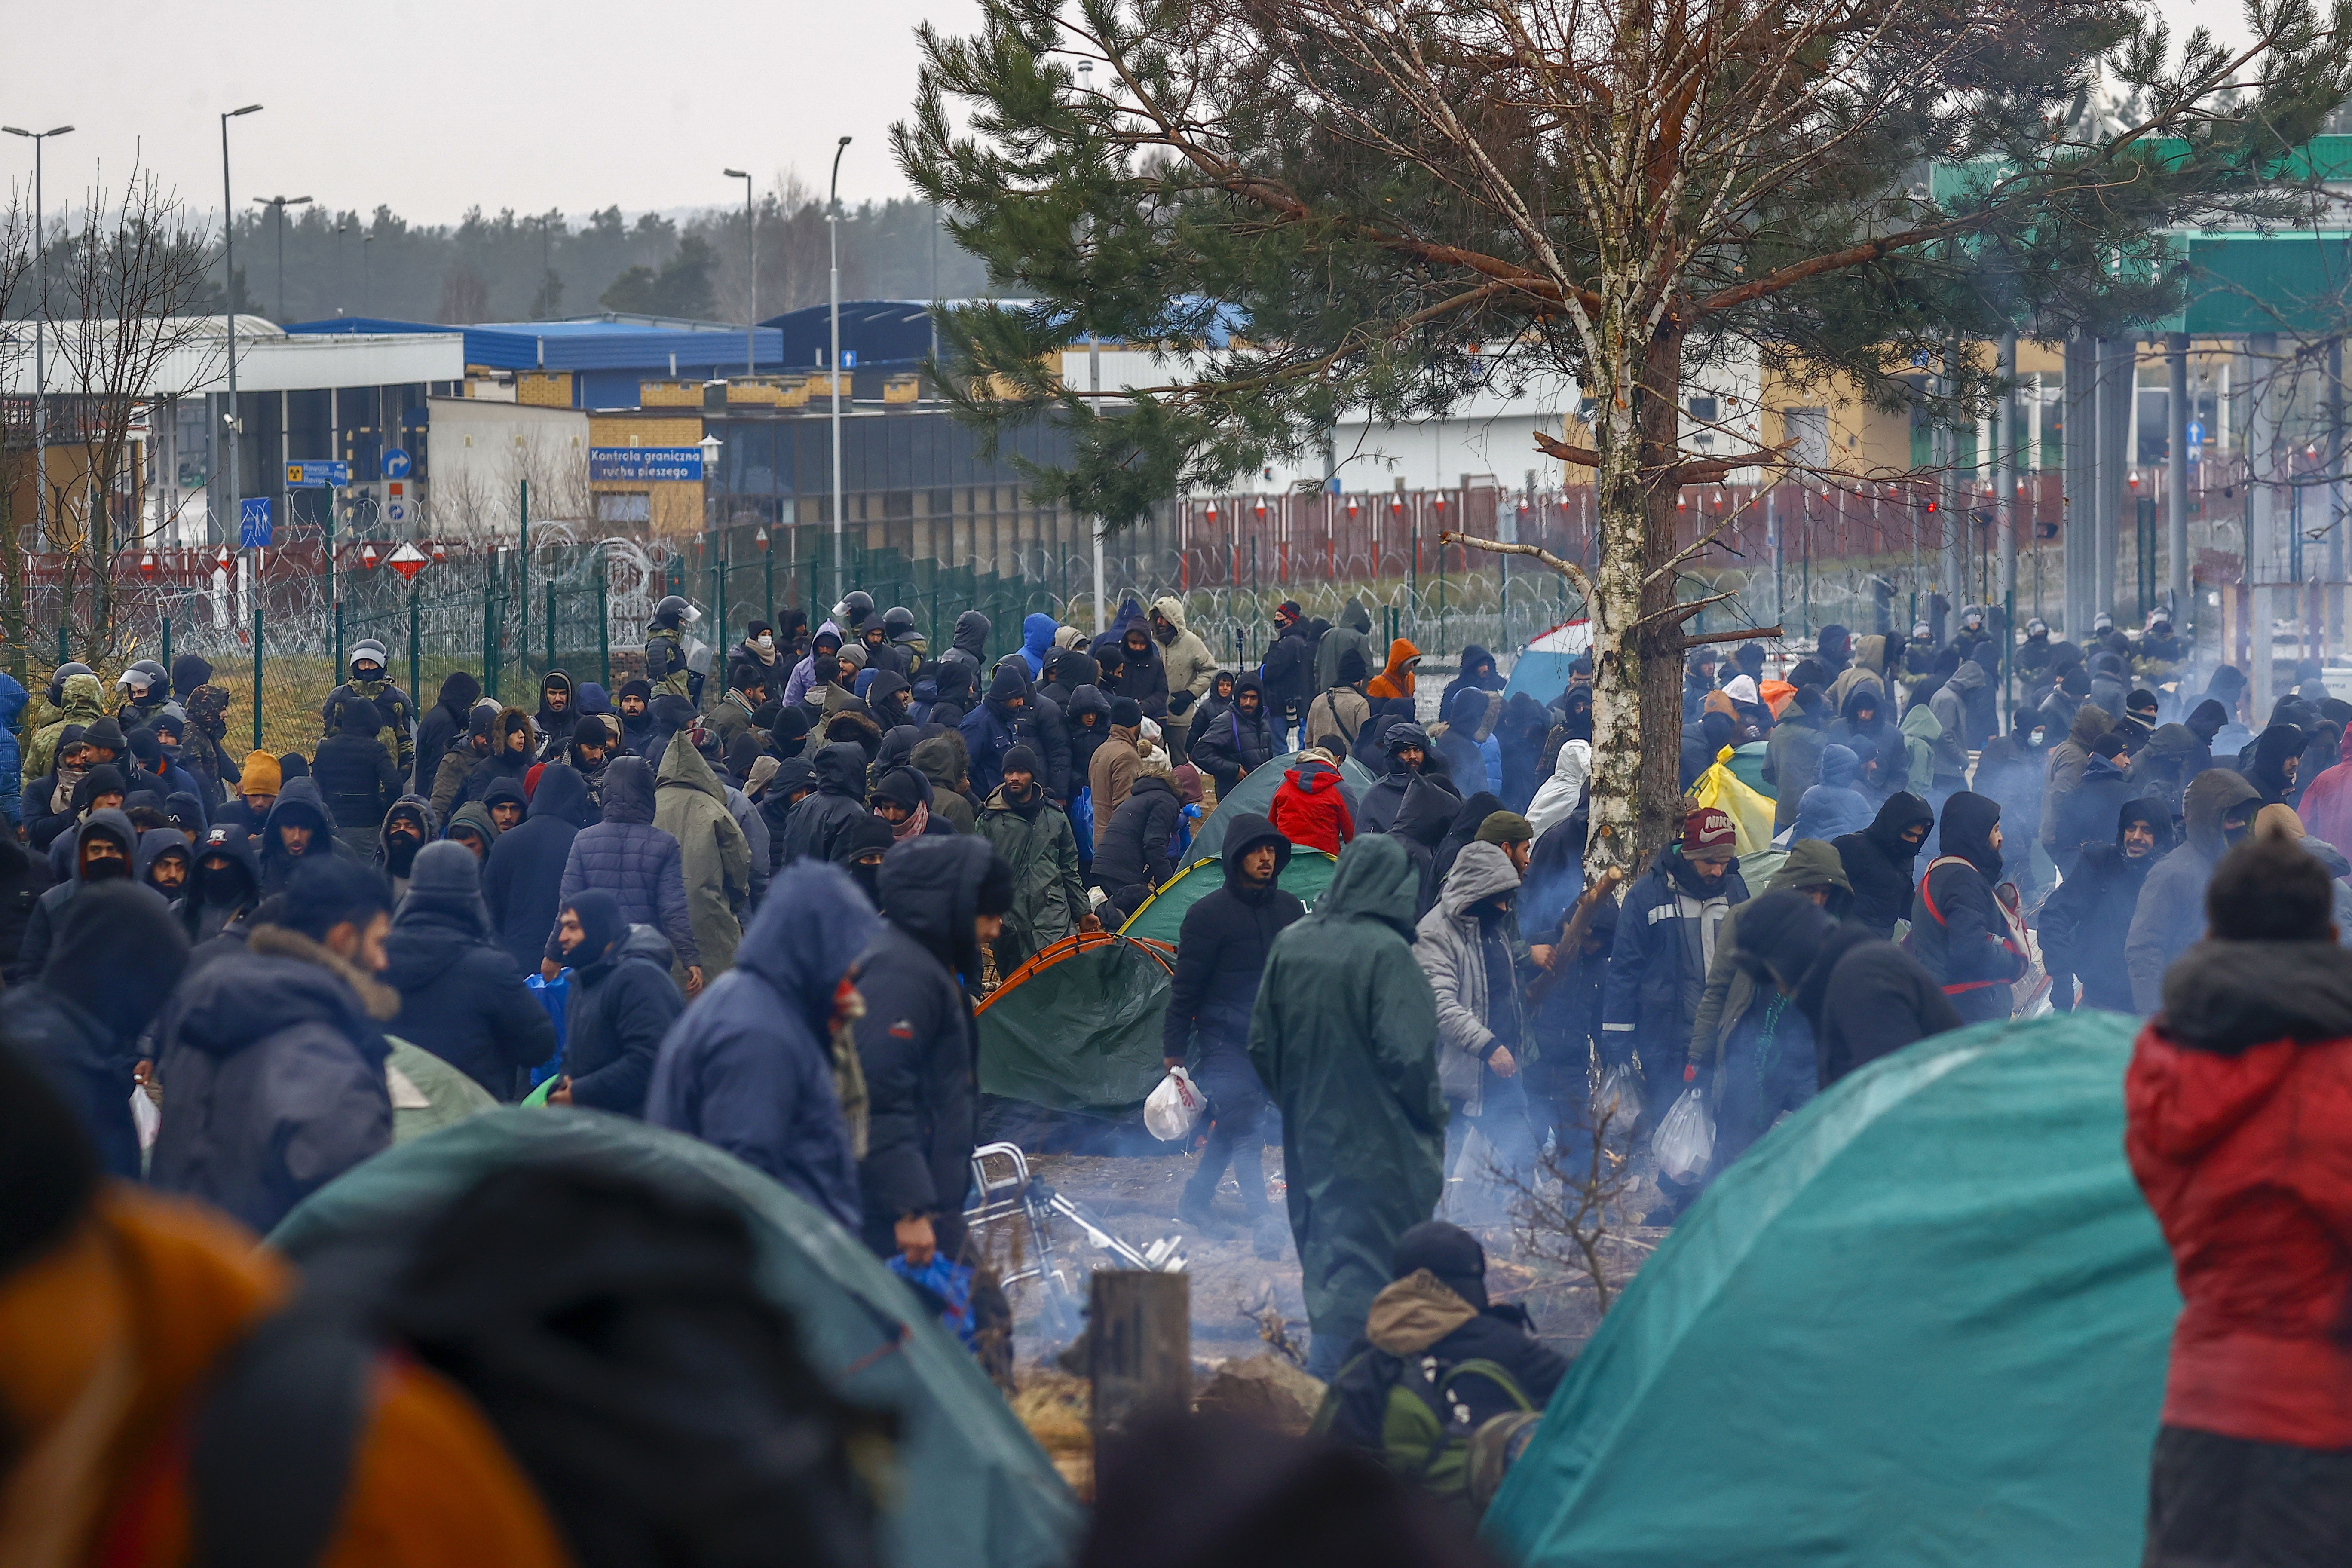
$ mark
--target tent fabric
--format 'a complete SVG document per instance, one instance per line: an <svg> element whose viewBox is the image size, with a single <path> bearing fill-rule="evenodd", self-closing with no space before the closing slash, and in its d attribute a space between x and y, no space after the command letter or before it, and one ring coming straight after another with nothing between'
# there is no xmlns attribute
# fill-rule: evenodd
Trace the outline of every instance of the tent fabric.
<svg viewBox="0 0 2352 1568"><path fill-rule="evenodd" d="M404 1143L449 1124L498 1108L499 1101L467 1074L429 1052L400 1037L388 1035L387 1079L394 1099L394 1142Z"/></svg>
<svg viewBox="0 0 2352 1568"><path fill-rule="evenodd" d="M807 1360L841 1398L897 1414L899 1484L887 1494L882 1527L883 1560L894 1568L1059 1568L1074 1552L1083 1519L1076 1500L967 1352L854 1237L769 1178L712 1146L631 1119L561 1106L539 1110L503 1110L475 1117L370 1159L305 1200L270 1234L268 1243L334 1289L363 1290L395 1272L417 1237L441 1208L490 1172L531 1162L580 1162L656 1182L670 1190L728 1202L745 1216L757 1238L761 1288L793 1317Z"/></svg>
<svg viewBox="0 0 2352 1568"><path fill-rule="evenodd" d="M1265 816L1287 769L1296 765L1301 753L1294 751L1272 758L1244 775L1231 794L1222 797L1196 832L1186 853L1192 862L1220 856L1224 837L1235 814L1245 812ZM1376 781L1376 776L1362 768L1351 755L1339 765L1343 781L1350 790L1360 793Z"/></svg>
<svg viewBox="0 0 2352 1568"><path fill-rule="evenodd" d="M1199 860L1184 868L1141 905L1120 930L1120 934L1172 944L1179 940L1182 921L1193 903L1223 885L1224 874L1222 859ZM1279 887L1298 898L1309 911L1336 872L1337 858L1322 850L1293 844L1289 860L1280 875Z"/></svg>
<svg viewBox="0 0 2352 1568"><path fill-rule="evenodd" d="M2163 1399L2169 1334L2180 1305L2166 1246L2125 1164L2122 1084L2136 1021L2089 1010L2026 1023L1989 1024L1926 1040L1850 1076L1778 1127L1711 1186L1613 1306L1496 1499L1484 1527L1510 1560L1535 1568L1643 1568L1737 1563L1747 1568L1958 1568L1991 1563L2127 1568L2140 1560L2150 1454Z"/></svg>
<svg viewBox="0 0 2352 1568"><path fill-rule="evenodd" d="M1563 623L1531 639L1516 658L1504 689L1505 701L1522 691L1548 705L1560 699L1569 682L1570 667L1578 657L1591 650L1592 641L1590 620L1579 619Z"/></svg>
<svg viewBox="0 0 2352 1568"><path fill-rule="evenodd" d="M1057 1110L1113 1117L1135 1111L1164 1075L1160 1037L1173 972L1172 955L1148 942L1089 932L1055 942L1023 965L977 1008L980 1091Z"/></svg>

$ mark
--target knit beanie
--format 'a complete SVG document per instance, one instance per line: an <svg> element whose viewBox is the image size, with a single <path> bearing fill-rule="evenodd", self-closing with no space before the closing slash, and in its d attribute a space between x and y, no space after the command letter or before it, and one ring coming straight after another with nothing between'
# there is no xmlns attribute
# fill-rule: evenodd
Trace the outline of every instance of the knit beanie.
<svg viewBox="0 0 2352 1568"><path fill-rule="evenodd" d="M1504 810L1492 813L1484 819L1475 836L1476 841L1500 846L1511 843L1531 841L1535 833L1528 818L1517 812Z"/></svg>
<svg viewBox="0 0 2352 1568"><path fill-rule="evenodd" d="M264 751L255 751L247 755L242 765L239 787L240 793L276 795L281 787L280 765L276 755Z"/></svg>
<svg viewBox="0 0 2352 1568"><path fill-rule="evenodd" d="M1143 716L1139 703L1134 698L1118 697L1111 701L1109 714L1110 724L1114 728L1139 729Z"/></svg>
<svg viewBox="0 0 2352 1568"><path fill-rule="evenodd" d="M1683 852L1686 858L1727 860L1733 857L1736 849L1736 827L1729 815L1719 808L1708 806L1694 809L1685 818L1681 841Z"/></svg>
<svg viewBox="0 0 2352 1568"><path fill-rule="evenodd" d="M1025 744L1015 744L1003 754L1000 772L1009 773L1017 771L1028 773L1034 778L1040 771L1039 762L1034 752Z"/></svg>

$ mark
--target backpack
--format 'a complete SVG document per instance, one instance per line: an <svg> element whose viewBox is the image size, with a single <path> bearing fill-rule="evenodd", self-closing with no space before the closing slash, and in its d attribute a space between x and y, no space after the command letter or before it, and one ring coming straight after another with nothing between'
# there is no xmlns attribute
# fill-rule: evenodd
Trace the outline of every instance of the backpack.
<svg viewBox="0 0 2352 1568"><path fill-rule="evenodd" d="M1370 1347L1344 1365L1331 1383L1310 1433L1370 1448L1393 1472L1440 1496L1458 1499L1482 1511L1540 1415L1510 1373L1499 1363L1481 1357L1452 1363L1429 1352L1408 1358ZM1478 1380L1516 1407L1474 1424L1472 1410L1465 1397Z"/></svg>

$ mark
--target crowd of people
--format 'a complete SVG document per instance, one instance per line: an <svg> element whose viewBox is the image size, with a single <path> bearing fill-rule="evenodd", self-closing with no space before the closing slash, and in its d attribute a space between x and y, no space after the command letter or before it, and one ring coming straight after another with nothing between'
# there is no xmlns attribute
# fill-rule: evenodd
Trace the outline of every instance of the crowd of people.
<svg viewBox="0 0 2352 1568"><path fill-rule="evenodd" d="M1696 1088L1715 1118L1712 1162L1654 1179L1644 1223L1665 1227L1786 1112L1911 1042L2047 1004L2159 1015L2135 1068L2133 1160L2174 1238L2211 1218L2207 1163L2162 1093L2262 1040L2336 1037L2352 914L2352 713L2307 670L2256 731L2234 668L2183 695L2180 640L2159 615L2137 639L2102 625L2080 649L2033 622L2013 641L1967 611L1947 643L1830 628L1780 677L1761 643L1693 652L1684 691L1683 782L1744 767L1773 802L1769 875L1725 808L1687 802L1675 838L1630 874L1587 879L1593 668L1580 658L1550 700L1507 690L1490 652L1473 645L1432 705L1409 639L1379 647L1359 601L1332 626L1282 604L1255 668L1221 667L1171 598L1128 604L1097 637L1033 614L1001 659L987 616L966 611L936 655L911 614L853 592L820 624L752 622L705 677L681 598L656 607L639 675L612 692L551 668L526 710L453 670L421 711L366 642L321 710L312 753L230 755L224 693L200 658L123 670L111 706L96 671L61 667L25 743L13 834L0 837L0 1037L41 1070L105 1175L187 1194L260 1233L394 1137L393 1041L422 1047L499 1102L529 1094L671 1127L737 1155L855 1234L978 1346L991 1307L962 1228L978 1119L974 1004L1057 941L1117 927L1184 865L1203 812L1284 758L1265 808L1228 815L1218 887L1184 914L1161 1047L1207 1098L1206 1135L1177 1213L1194 1233L1224 1233L1223 1184L1258 1254L1297 1250L1312 1331L1309 1370L1374 1394L1439 1342L1472 1345L1541 1402L1562 1369L1485 1295L1475 1238L1433 1222L1479 1174L1578 1163L1612 1137L1636 1147ZM2214 1424L2232 1396L2180 1384L2167 1411L2186 1430L2311 1447L2321 1416ZM2228 966L2229 942L2292 942L2294 1004L2248 996L2271 959ZM1281 883L1298 849L1339 858L1312 910ZM2352 1396L2341 1343L2296 1352ZM1269 1202L1262 1150L1280 1140L1284 1212ZM2164 1461L2192 1476L2213 1457L2182 1437ZM2285 912L2224 916L2275 884ZM2281 1065L2252 1095L2273 1097L2308 1074ZM1378 1432L1378 1410L1347 1395L1340 1415Z"/></svg>

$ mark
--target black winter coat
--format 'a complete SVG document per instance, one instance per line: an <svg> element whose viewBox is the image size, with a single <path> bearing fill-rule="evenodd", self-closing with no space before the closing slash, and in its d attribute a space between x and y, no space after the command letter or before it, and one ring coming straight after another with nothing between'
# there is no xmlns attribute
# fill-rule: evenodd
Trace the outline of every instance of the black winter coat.
<svg viewBox="0 0 2352 1568"><path fill-rule="evenodd" d="M625 921L654 925L669 940L679 965L695 968L702 962L693 933L685 889L681 850L675 837L654 825L655 776L652 767L638 757L617 758L606 770L603 821L581 830L572 843L558 896L556 914L581 890L593 886L615 894ZM552 917L541 957L561 960Z"/></svg>
<svg viewBox="0 0 2352 1568"><path fill-rule="evenodd" d="M650 927L637 926L605 958L570 972L563 1069L570 1077L573 1105L642 1119L650 1079L661 1041L686 1006L684 998L669 976L669 945Z"/></svg>
<svg viewBox="0 0 2352 1568"><path fill-rule="evenodd" d="M46 858L30 854L10 836L0 834L0 973L15 966L31 913L51 880Z"/></svg>
<svg viewBox="0 0 2352 1568"><path fill-rule="evenodd" d="M9 987L0 1004L0 1037L24 1056L74 1113L76 1121L93 1145L101 1170L109 1176L133 1183L141 1179L141 1151L130 1103L139 1050L137 1038L122 1039L77 1001L37 982Z"/></svg>
<svg viewBox="0 0 2352 1568"><path fill-rule="evenodd" d="M504 780L521 791L527 773L538 762L534 752L527 751L519 755L502 751L492 754L475 764L452 802L445 821L452 819L457 807L472 802L486 801L492 784Z"/></svg>
<svg viewBox="0 0 2352 1568"><path fill-rule="evenodd" d="M402 1005L387 1029L464 1071L500 1100L514 1101L527 1087L522 1073L555 1056L557 1043L551 1017L525 985L517 962L494 942L478 898L469 910L419 900L425 896L412 891L396 916L384 945L389 963L380 977L400 994Z"/></svg>
<svg viewBox="0 0 2352 1568"><path fill-rule="evenodd" d="M1865 928L1848 921L1829 933L1792 998L1811 1025L1814 1035L1820 1088L1824 1089L1858 1068L1920 1039L1961 1026L1961 1017L1922 966L1894 943L1876 938Z"/></svg>
<svg viewBox="0 0 2352 1568"><path fill-rule="evenodd" d="M429 797L438 764L451 743L467 733L471 709L482 695L478 681L467 671L458 670L445 679L435 704L419 718L415 733L415 763L412 792Z"/></svg>
<svg viewBox="0 0 2352 1568"><path fill-rule="evenodd" d="M550 764L543 772L522 824L499 836L482 867L482 889L496 939L523 973L535 970L542 958L547 934L561 912L557 902L573 840L591 819L585 780L569 765Z"/></svg>
<svg viewBox="0 0 2352 1568"><path fill-rule="evenodd" d="M1128 796L1111 818L1103 841L1096 847L1092 877L1093 884L1113 891L1130 885L1144 884L1156 888L1166 882L1174 871L1172 845L1182 806L1169 779L1154 774L1139 774Z"/></svg>
<svg viewBox="0 0 2352 1568"><path fill-rule="evenodd" d="M772 862L775 870L802 858L829 864L841 832L850 824L868 815L865 801L866 762L862 748L848 742L839 742L821 748L813 761L818 786L786 815L782 832L772 839Z"/></svg>
<svg viewBox="0 0 2352 1568"><path fill-rule="evenodd" d="M1287 711L1293 705L1303 713L1304 706L1315 695L1316 647L1307 623L1302 620L1290 625L1266 651L1261 668L1265 707L1274 711Z"/></svg>
<svg viewBox="0 0 2352 1568"><path fill-rule="evenodd" d="M858 1168L866 1239L879 1256L897 1252L892 1227L902 1215L929 1215L944 1250L961 1247L970 1159L976 1135L976 1037L969 996L959 973L977 974L978 954L971 935L978 894L993 853L982 838L950 836L909 841L887 854L878 879L886 922L862 955L859 982L866 1010L854 1029L868 1095L868 1149Z"/></svg>
<svg viewBox="0 0 2352 1568"><path fill-rule="evenodd" d="M1264 816L1243 813L1232 823L1223 847L1223 886L1199 900L1185 913L1178 944L1178 959L1163 1026L1163 1057L1189 1058L1196 1037L1202 1053L1246 1051L1252 1015L1267 955L1276 934L1306 914L1300 900L1279 888L1279 874L1290 858L1290 846ZM1249 849L1270 843L1277 848L1276 882L1262 888L1250 887L1240 876L1241 858Z"/></svg>
<svg viewBox="0 0 2352 1568"><path fill-rule="evenodd" d="M392 805L406 792L404 778L381 742L373 734L340 729L322 739L312 761L312 777L339 828L373 834Z"/></svg>
<svg viewBox="0 0 2352 1568"><path fill-rule="evenodd" d="M2159 832L2157 851L2138 859L2126 858L2114 843L2083 844L2074 868L2043 904L2038 918L2041 951L2053 984L2053 1005L2064 1012L2074 1005L2072 980L2082 981L2082 1005L2128 1014L2136 1012L2124 949L2135 910L2147 877L2163 853L2165 835Z"/></svg>
<svg viewBox="0 0 2352 1568"><path fill-rule="evenodd" d="M1229 795L1244 776L1273 757L1276 746L1265 706L1272 700L1265 699L1255 715L1245 715L1237 704L1211 720L1194 724L1188 733L1186 749L1188 759L1211 773L1215 779L1220 801Z"/></svg>
<svg viewBox="0 0 2352 1568"><path fill-rule="evenodd" d="M1883 939L1890 938L1895 921L1909 918L1916 888L1916 847L1903 841L1905 828L1916 825L1932 827L1935 814L1922 798L1901 790L1886 799L1868 828L1832 839L1854 894L1851 918Z"/></svg>
<svg viewBox="0 0 2352 1568"><path fill-rule="evenodd" d="M1946 803L1937 858L1928 865L1915 900L1907 944L1921 967L1940 985L1960 1016L1971 1023L2009 1017L2012 1005L2011 984L2024 973L2025 960L1984 865L1998 872L2000 860L1986 847L1986 837L1970 821L1992 803L1963 791Z"/></svg>

